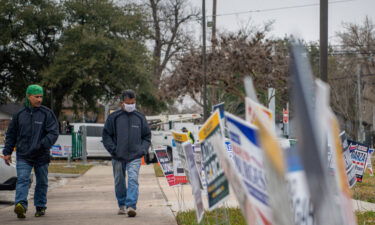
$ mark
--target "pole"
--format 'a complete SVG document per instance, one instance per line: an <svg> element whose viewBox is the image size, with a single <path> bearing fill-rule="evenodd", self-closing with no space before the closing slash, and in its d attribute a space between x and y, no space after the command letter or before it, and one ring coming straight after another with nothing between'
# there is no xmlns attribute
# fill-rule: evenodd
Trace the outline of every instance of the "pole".
<svg viewBox="0 0 375 225"><path fill-rule="evenodd" d="M81 126L81 133L82 137L81 135L82 142L81 140L82 148L82 154L83 164L86 165L87 163L87 127L85 126Z"/></svg>
<svg viewBox="0 0 375 225"><path fill-rule="evenodd" d="M276 93L276 89L274 88L268 88L268 108L271 110L272 114L272 121L274 125L275 123L275 119L276 115L275 111L276 107L275 103Z"/></svg>
<svg viewBox="0 0 375 225"><path fill-rule="evenodd" d="M328 80L328 0L320 0L320 76L322 81L327 82Z"/></svg>
<svg viewBox="0 0 375 225"><path fill-rule="evenodd" d="M208 116L207 108L207 78L206 71L207 73L206 62L206 21L205 4L205 0L202 0L202 23L203 41L202 52L203 76L204 83L203 88L203 108L204 120L207 120Z"/></svg>
<svg viewBox="0 0 375 225"><path fill-rule="evenodd" d="M360 63L358 63L357 68L357 94L358 112L358 129L357 138L358 142L362 142L363 141L362 136L363 132L362 131L362 111L361 94L361 80L360 76L361 72L361 68Z"/></svg>
<svg viewBox="0 0 375 225"><path fill-rule="evenodd" d="M212 45L212 49L214 52L214 50L216 46L216 18L217 4L217 0L213 0L213 5L212 22L212 35L211 39Z"/></svg>

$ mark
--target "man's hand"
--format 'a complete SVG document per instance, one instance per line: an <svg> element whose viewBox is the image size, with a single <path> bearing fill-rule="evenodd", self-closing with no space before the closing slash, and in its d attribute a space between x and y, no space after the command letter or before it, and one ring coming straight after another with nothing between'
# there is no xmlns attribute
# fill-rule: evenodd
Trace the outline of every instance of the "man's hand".
<svg viewBox="0 0 375 225"><path fill-rule="evenodd" d="M10 163L12 163L12 160L11 155L7 155L2 157L7 165L10 166Z"/></svg>

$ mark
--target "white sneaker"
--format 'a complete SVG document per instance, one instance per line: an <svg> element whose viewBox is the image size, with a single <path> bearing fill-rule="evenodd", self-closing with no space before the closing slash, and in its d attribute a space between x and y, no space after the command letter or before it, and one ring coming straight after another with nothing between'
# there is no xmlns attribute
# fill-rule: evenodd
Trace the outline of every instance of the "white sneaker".
<svg viewBox="0 0 375 225"><path fill-rule="evenodd" d="M136 210L134 208L130 207L126 209L128 210L127 211L128 217L135 217L136 215Z"/></svg>
<svg viewBox="0 0 375 225"><path fill-rule="evenodd" d="M122 205L122 207L120 207L118 211L118 215L125 215L126 213L125 209Z"/></svg>

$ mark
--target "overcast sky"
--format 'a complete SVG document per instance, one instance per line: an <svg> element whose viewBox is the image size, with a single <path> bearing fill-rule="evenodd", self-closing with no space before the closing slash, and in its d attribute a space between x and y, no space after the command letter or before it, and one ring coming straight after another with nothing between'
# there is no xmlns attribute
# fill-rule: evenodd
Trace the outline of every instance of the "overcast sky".
<svg viewBox="0 0 375 225"><path fill-rule="evenodd" d="M286 35L295 34L307 41L319 41L319 0L217 0L217 14L222 16L217 16L217 28L223 31L223 29L232 31L237 30L249 21L255 25L261 25L265 22L273 20L274 23L271 35L275 37L283 37ZM334 43L337 39L334 37L336 32L342 30L342 23L346 22L361 24L367 14L375 23L375 0L330 0L329 9L329 41ZM212 15L212 0L206 0L206 15ZM202 0L190 0L194 6L201 8ZM246 13L246 11L255 11L260 10L259 12ZM222 15L224 14L234 14L232 15ZM208 17L208 21L212 20Z"/></svg>

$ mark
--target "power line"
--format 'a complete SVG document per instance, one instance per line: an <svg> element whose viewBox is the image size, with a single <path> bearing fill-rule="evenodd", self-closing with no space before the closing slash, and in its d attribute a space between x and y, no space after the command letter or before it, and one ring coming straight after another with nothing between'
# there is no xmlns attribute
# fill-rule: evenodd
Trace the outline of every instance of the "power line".
<svg viewBox="0 0 375 225"><path fill-rule="evenodd" d="M318 3L313 3L311 4L307 4L290 6L280 7L263 9L244 11L234 12L230 13L218 14L215 16L225 16L236 15L252 13L257 13L274 11L285 10L299 8L311 7L321 5ZM330 4L334 4L348 2L357 1L355 0L340 0L336 1L332 1L328 3ZM212 17L212 15L207 16L210 17Z"/></svg>
<svg viewBox="0 0 375 225"><path fill-rule="evenodd" d="M357 78L353 76L355 75L351 76L337 77L330 78L329 80L336 80L351 79L355 79ZM361 77L366 77L375 76L375 73L371 73L367 74L361 74Z"/></svg>
<svg viewBox="0 0 375 225"><path fill-rule="evenodd" d="M275 11L286 10L299 8L303 8L310 7L319 6L319 3L310 3L312 4L295 5L291 6L279 7L273 8L259 9L244 11L233 12L229 13L217 14L216 17L221 16L227 16L245 14L254 13L258 13ZM332 1L328 3L330 4L335 4L349 2L358 1L356 0L338 0L336 1ZM185 22L197 21L201 21L202 17L201 16L199 17L192 17L188 20ZM172 19L168 19L170 20L157 20L160 22L175 21ZM153 21L149 20L144 21L148 23L153 23ZM211 15L207 15L206 18L211 17L213 16Z"/></svg>

